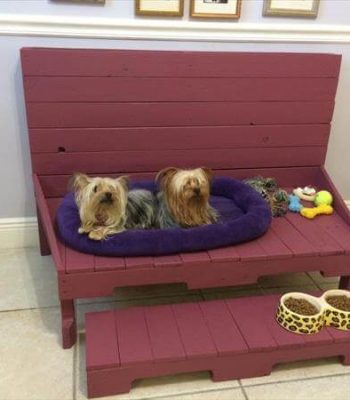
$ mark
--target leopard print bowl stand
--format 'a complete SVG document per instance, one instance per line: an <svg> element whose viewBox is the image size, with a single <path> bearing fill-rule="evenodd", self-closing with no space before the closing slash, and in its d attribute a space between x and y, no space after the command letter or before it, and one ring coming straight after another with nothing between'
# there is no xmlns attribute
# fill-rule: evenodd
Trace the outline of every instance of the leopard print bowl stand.
<svg viewBox="0 0 350 400"><path fill-rule="evenodd" d="M295 292L291 292L286 294L281 297L278 309L277 308L276 318L277 322L284 328L292 332L299 334L311 334L319 332L322 328L324 324L324 308L323 303L317 298L313 296L303 293ZM292 311L286 307L285 302L289 297L300 299L304 299L312 304L316 307L319 312L313 315L303 315Z"/></svg>
<svg viewBox="0 0 350 400"><path fill-rule="evenodd" d="M325 323L327 326L331 326L337 329L344 330L350 330L350 311L345 311L334 307L327 302L327 298L333 296L345 296L350 298L350 291L344 290L340 290L336 289L334 290L329 290L325 292L321 298L323 300L325 309L324 313L325 315Z"/></svg>

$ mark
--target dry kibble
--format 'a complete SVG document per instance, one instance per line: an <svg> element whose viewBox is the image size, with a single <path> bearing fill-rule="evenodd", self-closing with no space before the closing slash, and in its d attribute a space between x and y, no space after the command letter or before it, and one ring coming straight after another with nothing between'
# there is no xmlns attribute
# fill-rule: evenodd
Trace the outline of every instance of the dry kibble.
<svg viewBox="0 0 350 400"><path fill-rule="evenodd" d="M306 300L304 299L299 299L291 297L287 299L286 299L284 303L285 305L289 310L298 314L307 316L312 315L318 314L318 309L312 304Z"/></svg>
<svg viewBox="0 0 350 400"><path fill-rule="evenodd" d="M330 296L326 298L327 303L336 308L340 310L350 312L350 297L348 297L344 295L338 295L334 296Z"/></svg>

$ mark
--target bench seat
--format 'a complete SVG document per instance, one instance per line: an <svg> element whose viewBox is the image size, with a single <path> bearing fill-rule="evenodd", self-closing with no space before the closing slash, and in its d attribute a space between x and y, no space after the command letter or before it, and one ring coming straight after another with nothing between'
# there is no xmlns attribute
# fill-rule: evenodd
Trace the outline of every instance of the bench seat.
<svg viewBox="0 0 350 400"><path fill-rule="evenodd" d="M105 312L90 313L86 314L86 358L88 397L96 397L128 392L134 379L161 376L179 373L201 371L211 371L213 381L248 378L270 374L273 366L277 364L307 359L314 359L335 356L342 356L344 365L350 365L350 332L324 327L319 333L312 335L299 335L286 331L273 319L280 296L269 295L261 296L182 304L110 310Z"/></svg>

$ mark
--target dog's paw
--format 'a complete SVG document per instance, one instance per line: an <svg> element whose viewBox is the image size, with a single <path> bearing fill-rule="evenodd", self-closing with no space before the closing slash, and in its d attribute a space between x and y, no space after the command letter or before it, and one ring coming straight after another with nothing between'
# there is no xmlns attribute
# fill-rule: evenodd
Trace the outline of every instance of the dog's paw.
<svg viewBox="0 0 350 400"><path fill-rule="evenodd" d="M94 230L96 231L91 231L88 236L89 236L90 239L95 240L101 240L105 239L105 235L104 232L103 232L99 230Z"/></svg>
<svg viewBox="0 0 350 400"><path fill-rule="evenodd" d="M86 233L85 229L83 227L79 227L78 232L79 234L83 234Z"/></svg>

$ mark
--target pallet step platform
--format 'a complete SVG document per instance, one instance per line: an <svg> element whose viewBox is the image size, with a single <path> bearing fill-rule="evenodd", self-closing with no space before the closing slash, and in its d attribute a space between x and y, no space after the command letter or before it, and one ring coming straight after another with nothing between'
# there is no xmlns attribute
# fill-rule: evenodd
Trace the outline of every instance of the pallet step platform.
<svg viewBox="0 0 350 400"><path fill-rule="evenodd" d="M279 326L274 318L280 295L275 295L261 296L171 305L132 308L90 313L86 314L86 361L88 392L89 398L124 393L130 391L132 382L137 379L199 371L211 371L213 381L221 381L261 376L270 374L274 366L280 363L337 356L341 356L343 364L350 365L350 332L342 331L331 328L324 328L317 334L307 336L290 333Z"/></svg>

